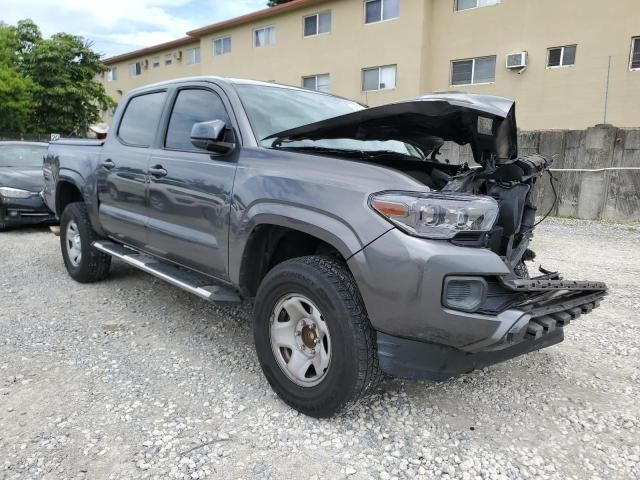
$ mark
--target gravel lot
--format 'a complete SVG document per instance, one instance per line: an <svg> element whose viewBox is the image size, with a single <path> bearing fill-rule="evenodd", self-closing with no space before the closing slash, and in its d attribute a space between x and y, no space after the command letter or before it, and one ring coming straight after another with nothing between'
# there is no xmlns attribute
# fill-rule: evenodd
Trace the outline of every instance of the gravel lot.
<svg viewBox="0 0 640 480"><path fill-rule="evenodd" d="M564 272L567 278L607 281L611 292L599 310L571 324L561 345L443 383L386 380L379 391L353 409L333 419L321 421L301 416L284 405L270 389L259 368L253 348L249 308L218 308L120 263L115 263L110 278L99 284L79 285L66 276L57 239L45 229L0 233L0 479L27 478L415 478L499 479L511 478L640 479L640 228L551 219L540 226L534 247L543 266Z"/></svg>

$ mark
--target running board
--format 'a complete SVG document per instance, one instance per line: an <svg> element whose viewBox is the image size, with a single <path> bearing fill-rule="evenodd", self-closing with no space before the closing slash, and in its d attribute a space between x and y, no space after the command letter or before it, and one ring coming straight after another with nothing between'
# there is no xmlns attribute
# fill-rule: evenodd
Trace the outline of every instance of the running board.
<svg viewBox="0 0 640 480"><path fill-rule="evenodd" d="M218 303L237 304L242 302L241 296L230 287L213 284L210 278L196 272L190 271L159 260L113 242L107 241L97 241L92 244L94 248L139 269L211 302Z"/></svg>

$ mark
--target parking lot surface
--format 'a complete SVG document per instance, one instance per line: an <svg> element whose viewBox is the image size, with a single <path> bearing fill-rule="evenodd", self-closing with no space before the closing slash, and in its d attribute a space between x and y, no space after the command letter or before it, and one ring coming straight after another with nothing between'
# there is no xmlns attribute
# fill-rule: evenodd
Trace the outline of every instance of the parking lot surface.
<svg viewBox="0 0 640 480"><path fill-rule="evenodd" d="M262 376L253 347L250 308L219 308L116 261L109 279L98 284L80 285L68 278L59 253L59 239L44 228L0 233L0 479L27 478L289 478L435 478L500 479L507 478L640 479L640 228L569 220L548 220L538 228L534 246L539 258L529 266L533 274L538 264L561 271L567 279L606 280L611 292L599 309L569 325L563 344L442 383L386 380L378 391L349 411L329 420L316 420L297 414L278 399Z"/></svg>

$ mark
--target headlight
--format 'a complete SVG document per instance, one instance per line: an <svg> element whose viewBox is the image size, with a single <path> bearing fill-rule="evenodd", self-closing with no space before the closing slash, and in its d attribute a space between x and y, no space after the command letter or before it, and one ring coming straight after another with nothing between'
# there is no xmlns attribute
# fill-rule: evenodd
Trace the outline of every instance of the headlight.
<svg viewBox="0 0 640 480"><path fill-rule="evenodd" d="M34 195L37 195L38 192L33 192L25 190L8 187L0 187L0 196L8 198L28 198Z"/></svg>
<svg viewBox="0 0 640 480"><path fill-rule="evenodd" d="M499 208L497 202L491 197L454 193L384 192L370 196L370 206L390 221L408 233L417 236L434 239L450 239L460 232L485 232L490 230L496 220Z"/></svg>

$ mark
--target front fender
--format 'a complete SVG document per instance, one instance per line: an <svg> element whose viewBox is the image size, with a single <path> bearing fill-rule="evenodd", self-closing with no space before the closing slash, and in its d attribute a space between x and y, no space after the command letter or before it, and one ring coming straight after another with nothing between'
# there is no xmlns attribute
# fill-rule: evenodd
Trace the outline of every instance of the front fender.
<svg viewBox="0 0 640 480"><path fill-rule="evenodd" d="M304 206L289 204L281 202L265 201L253 205L244 212L241 220L236 227L232 227L230 237L230 258L229 266L231 279L235 284L239 283L242 259L245 248L252 231L260 225L273 225L288 228L302 232L320 239L335 248L346 260L364 248L366 241L344 220L330 213Z"/></svg>

